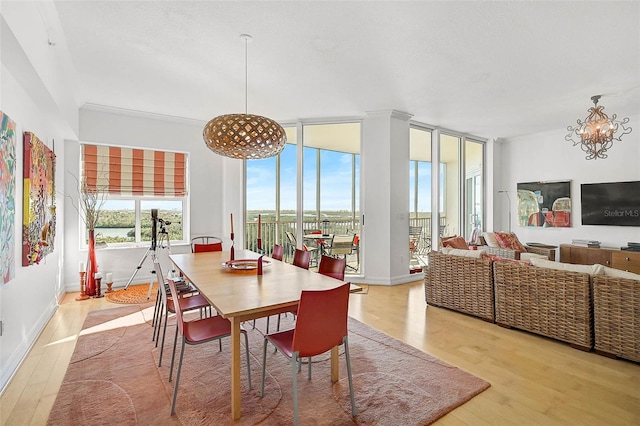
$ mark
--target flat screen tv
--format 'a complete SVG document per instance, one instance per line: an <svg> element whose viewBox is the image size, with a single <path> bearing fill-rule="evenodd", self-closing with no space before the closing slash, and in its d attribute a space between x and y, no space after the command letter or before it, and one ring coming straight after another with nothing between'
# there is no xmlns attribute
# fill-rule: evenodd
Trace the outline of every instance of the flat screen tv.
<svg viewBox="0 0 640 426"><path fill-rule="evenodd" d="M582 225L588 225L636 226L640 226L640 181L632 181L628 182L597 183L591 184L581 184L581 199Z"/></svg>

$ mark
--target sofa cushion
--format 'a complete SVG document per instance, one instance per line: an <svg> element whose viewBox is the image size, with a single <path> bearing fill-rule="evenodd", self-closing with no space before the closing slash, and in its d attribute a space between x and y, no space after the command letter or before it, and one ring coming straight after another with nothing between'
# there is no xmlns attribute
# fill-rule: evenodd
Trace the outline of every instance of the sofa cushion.
<svg viewBox="0 0 640 426"><path fill-rule="evenodd" d="M444 239L443 238L442 245L444 247L449 247L457 249L463 249L468 250L469 248L465 240L460 236L454 236Z"/></svg>
<svg viewBox="0 0 640 426"><path fill-rule="evenodd" d="M534 258L547 259L548 261L548 257L544 255L540 254L525 252L520 254L520 260L525 261L530 261L530 259Z"/></svg>
<svg viewBox="0 0 640 426"><path fill-rule="evenodd" d="M602 265L597 264L593 265L586 265L563 263L559 262L551 261L547 259L535 258L531 258L530 261L534 266L551 269L564 271L568 271L582 273L586 273L592 276L596 275L600 275L603 273L603 269Z"/></svg>
<svg viewBox="0 0 640 426"><path fill-rule="evenodd" d="M494 248L500 248L500 245L499 245L494 232L485 232L481 235L484 239L487 246Z"/></svg>
<svg viewBox="0 0 640 426"><path fill-rule="evenodd" d="M441 252L445 254L450 255L465 257L474 258L482 258L485 253L485 250L477 250L459 249L448 247L443 247Z"/></svg>
<svg viewBox="0 0 640 426"><path fill-rule="evenodd" d="M526 248L521 244L517 237L514 233L510 233L496 232L495 235L500 248L506 249L510 249L519 252L526 252Z"/></svg>
<svg viewBox="0 0 640 426"><path fill-rule="evenodd" d="M640 281L640 274L637 274L630 272L600 265L603 269L603 275L612 277L616 278L620 278L636 280Z"/></svg>

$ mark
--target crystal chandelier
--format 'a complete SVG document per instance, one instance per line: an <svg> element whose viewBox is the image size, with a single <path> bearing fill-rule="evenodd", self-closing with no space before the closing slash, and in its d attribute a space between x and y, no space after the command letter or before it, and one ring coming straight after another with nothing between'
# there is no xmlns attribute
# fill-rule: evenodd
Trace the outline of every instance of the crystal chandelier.
<svg viewBox="0 0 640 426"><path fill-rule="evenodd" d="M252 38L249 34L243 34L239 36L245 40L245 114L226 114L214 118L207 123L203 131L203 138L208 147L214 152L223 156L239 159L259 159L271 157L278 154L284 149L286 142L286 134L283 128L275 121L263 116L247 114L247 60L248 44Z"/></svg>
<svg viewBox="0 0 640 426"><path fill-rule="evenodd" d="M625 118L621 121L617 119L617 115L613 114L610 119L603 111L605 107L597 105L601 95L595 95L590 98L594 103L594 107L589 108L587 117L583 122L578 118L576 126L568 126L567 129L570 133L565 136L565 140L572 142L574 146L580 144L582 150L587 154L585 158L587 159L608 158L606 151L612 147L614 140L620 141L622 136L631 132L632 128L624 126L629 122L629 117Z"/></svg>

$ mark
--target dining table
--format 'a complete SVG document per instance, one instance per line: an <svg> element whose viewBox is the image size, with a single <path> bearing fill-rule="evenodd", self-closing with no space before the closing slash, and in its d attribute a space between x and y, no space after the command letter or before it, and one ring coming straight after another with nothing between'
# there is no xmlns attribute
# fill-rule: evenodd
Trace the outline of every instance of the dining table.
<svg viewBox="0 0 640 426"><path fill-rule="evenodd" d="M230 262L230 251L176 254L172 254L168 257L185 279L192 283L222 317L229 319L231 326L231 413L233 420L238 420L241 416L240 350L241 322L281 313L289 312L298 305L303 290L324 290L336 288L346 282L264 256L261 275L252 266L260 255L246 250L237 250L234 255L234 261ZM338 381L338 346L331 350L331 378L334 383ZM243 260L250 260L253 262L240 262Z"/></svg>

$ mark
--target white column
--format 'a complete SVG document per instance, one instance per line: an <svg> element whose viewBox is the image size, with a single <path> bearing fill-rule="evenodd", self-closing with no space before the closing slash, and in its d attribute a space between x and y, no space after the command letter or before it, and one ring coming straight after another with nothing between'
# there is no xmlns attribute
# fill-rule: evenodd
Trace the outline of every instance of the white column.
<svg viewBox="0 0 640 426"><path fill-rule="evenodd" d="M409 273L408 219L409 197L409 124L410 114L393 110L380 111L367 112L363 124L363 140L361 154L361 169L362 195L361 212L364 216L362 239L362 263L365 283L390 285L412 281L417 278Z"/></svg>

